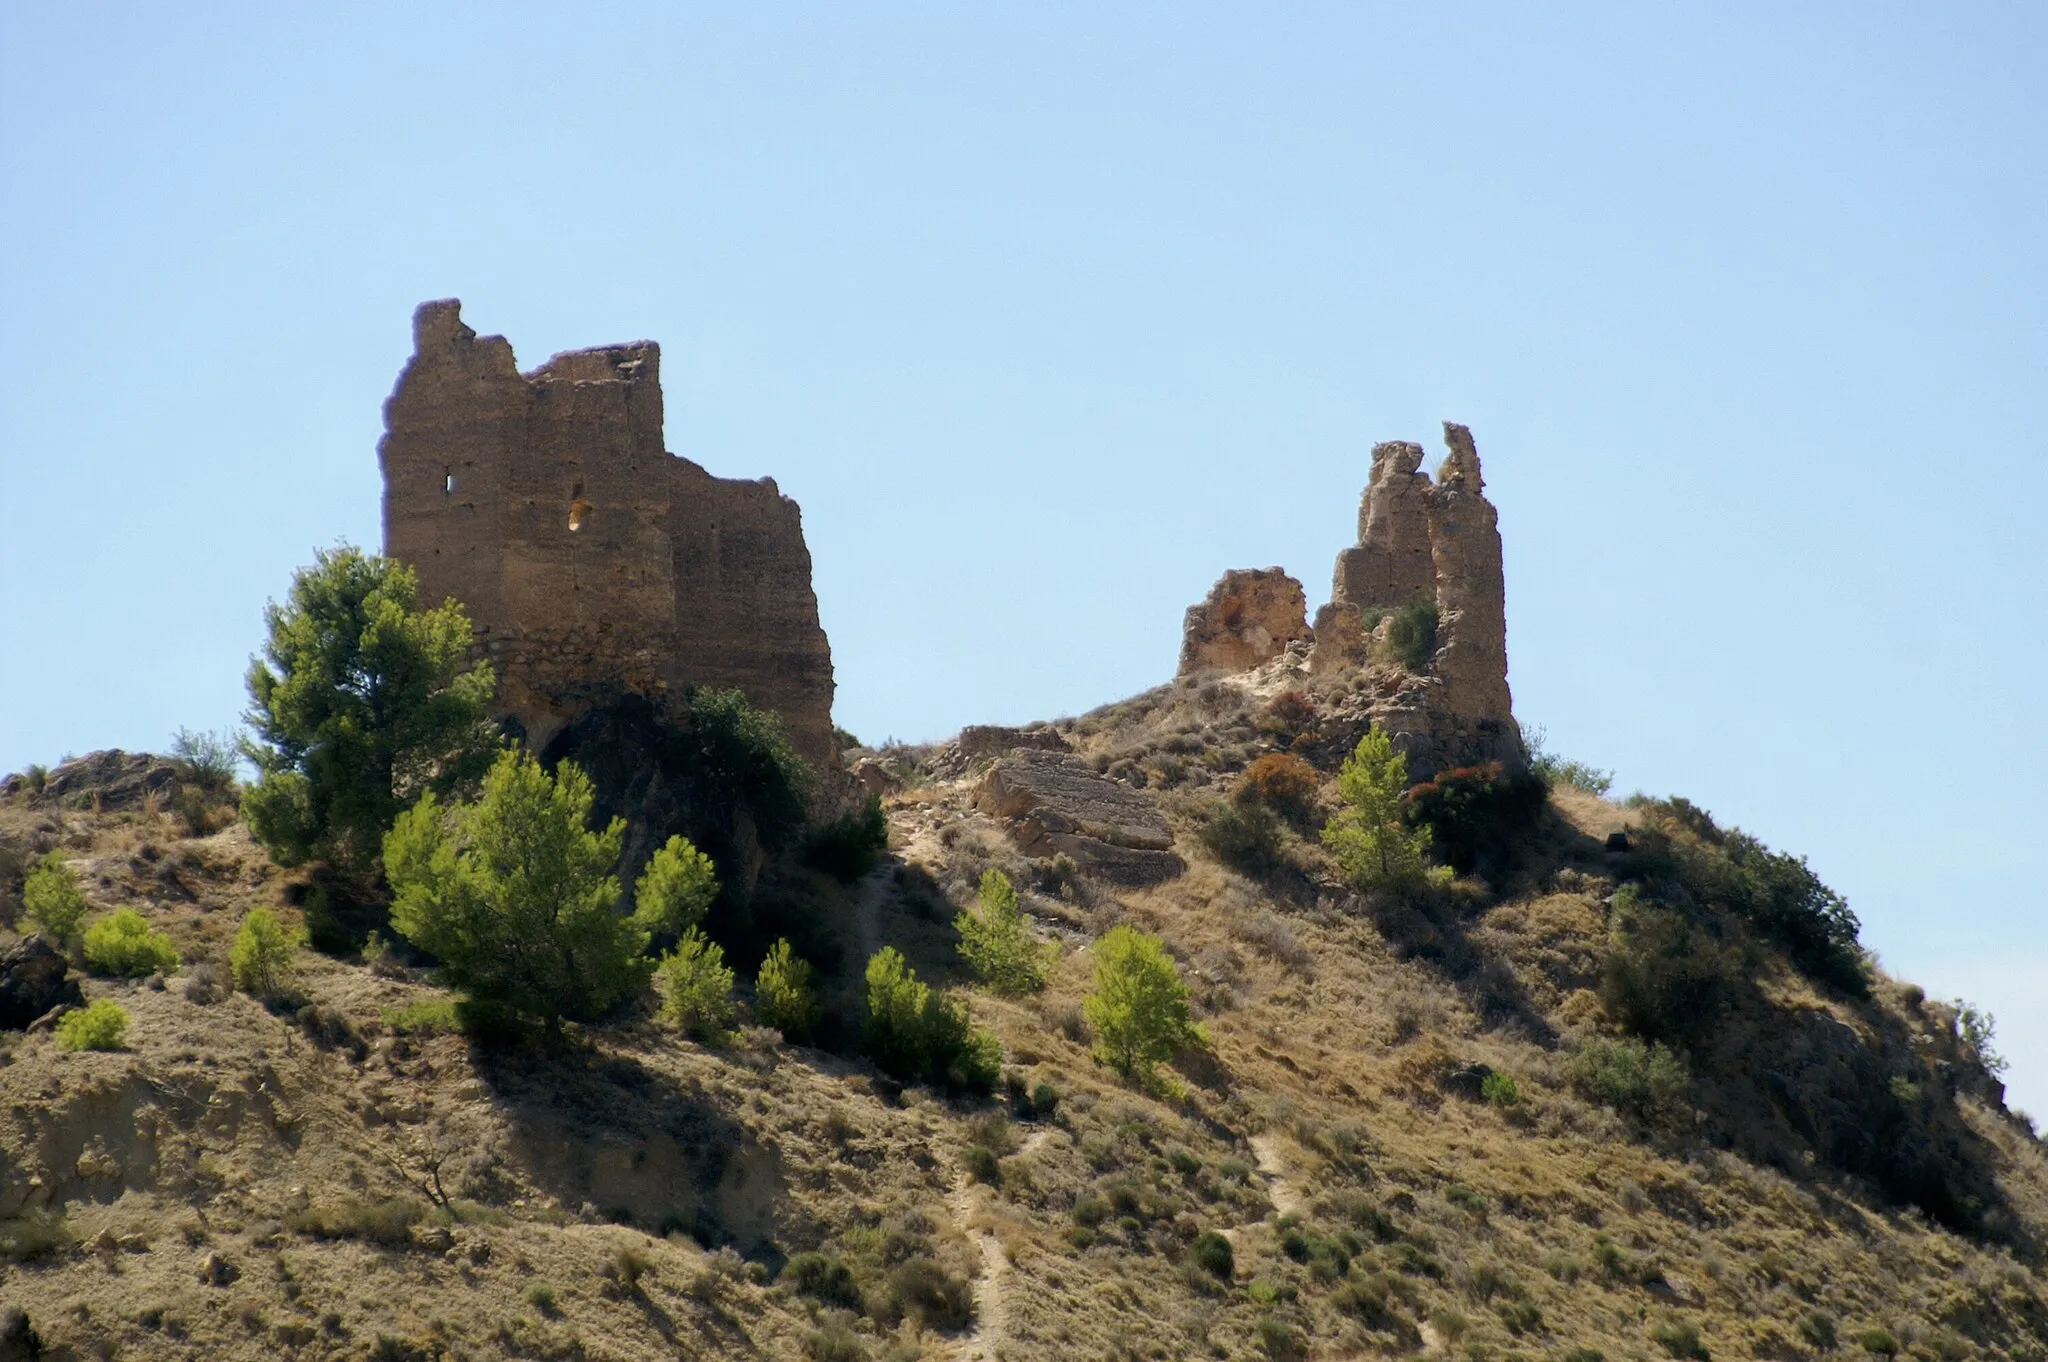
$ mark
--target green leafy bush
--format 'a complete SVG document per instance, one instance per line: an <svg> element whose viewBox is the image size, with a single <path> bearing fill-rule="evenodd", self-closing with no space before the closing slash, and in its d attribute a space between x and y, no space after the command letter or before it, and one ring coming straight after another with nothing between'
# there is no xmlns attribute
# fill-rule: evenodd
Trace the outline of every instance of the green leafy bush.
<svg viewBox="0 0 2048 1362"><path fill-rule="evenodd" d="M1096 1058L1117 1070L1128 1082L1151 1083L1158 1065L1186 1047L1207 1047L1207 1034L1191 1015L1188 988L1160 938L1121 924L1100 938L1095 949L1094 986L1084 1003L1086 1017L1097 1033Z"/></svg>
<svg viewBox="0 0 2048 1362"><path fill-rule="evenodd" d="M1280 835L1281 822L1272 811L1260 804L1219 801L1210 804L1197 835L1202 844L1218 861L1254 878L1264 877L1283 864Z"/></svg>
<svg viewBox="0 0 2048 1362"><path fill-rule="evenodd" d="M1195 1263L1205 1271L1227 1282L1234 1276L1234 1250L1230 1239L1215 1230L1206 1230L1198 1235L1192 1246L1191 1252Z"/></svg>
<svg viewBox="0 0 2048 1362"><path fill-rule="evenodd" d="M887 846L888 832L887 820L878 795L869 794L859 809L816 827L806 838L804 857L807 864L844 882L851 883L874 869Z"/></svg>
<svg viewBox="0 0 2048 1362"><path fill-rule="evenodd" d="M1628 885L1613 898L1612 909L1617 938L1603 958L1599 994L1606 1012L1637 1035L1652 1039L1679 1040L1704 1034L1712 1026L1747 971L1740 947L1717 936L1708 924L1650 902Z"/></svg>
<svg viewBox="0 0 2048 1362"><path fill-rule="evenodd" d="M957 1330L965 1327L973 1319L973 1298L970 1284L945 1270L935 1259L919 1256L902 1263L888 1277L888 1294L891 1313L912 1318L922 1327L937 1330Z"/></svg>
<svg viewBox="0 0 2048 1362"><path fill-rule="evenodd" d="M1528 773L1509 775L1498 761L1477 766L1456 768L1439 773L1434 779L1405 791L1403 817L1411 827L1428 827L1434 854L1461 873L1470 873L1488 850L1497 850L1531 827L1546 804L1547 791L1541 780Z"/></svg>
<svg viewBox="0 0 2048 1362"><path fill-rule="evenodd" d="M1388 641L1395 656L1408 671L1420 673L1429 667L1436 651L1439 620L1436 602L1429 597L1412 601L1396 610L1388 627Z"/></svg>
<svg viewBox="0 0 2048 1362"><path fill-rule="evenodd" d="M399 1007L386 1009L382 1016L385 1025L396 1034L413 1035L455 1034L467 1030L461 1006L455 999L446 997L419 998Z"/></svg>
<svg viewBox="0 0 2048 1362"><path fill-rule="evenodd" d="M959 953L969 966L998 993L1015 995L1042 990L1047 980L1049 951L1032 937L1012 883L1000 869L990 868L982 874L976 907L957 914L953 924L960 937Z"/></svg>
<svg viewBox="0 0 2048 1362"><path fill-rule="evenodd" d="M1887 1329L1880 1326L1864 1330L1857 1339L1867 1354L1890 1357L1896 1356L1900 1350L1900 1345L1896 1337Z"/></svg>
<svg viewBox="0 0 2048 1362"><path fill-rule="evenodd" d="M730 1025L734 1009L732 994L735 973L726 966L723 949L693 927L686 930L676 948L661 959L656 968L663 1017L691 1036L701 1039L721 1038Z"/></svg>
<svg viewBox="0 0 2048 1362"><path fill-rule="evenodd" d="M140 977L159 972L168 973L179 965L179 955L166 934L150 927L145 919L132 908L124 908L91 924L84 933L84 956L88 967L97 973L127 977Z"/></svg>
<svg viewBox="0 0 2048 1362"><path fill-rule="evenodd" d="M1675 1103L1685 1090L1688 1079L1682 1063L1661 1043L1649 1045L1633 1037L1614 1039L1604 1038L1592 1040L1566 1060L1566 1074L1573 1087L1588 1099L1648 1118Z"/></svg>
<svg viewBox="0 0 2048 1362"><path fill-rule="evenodd" d="M797 956L787 938L779 938L769 951L757 975L753 1012L760 1023L780 1031L786 1038L797 1039L808 1034L817 1021L819 1009L812 980L814 972L809 962Z"/></svg>
<svg viewBox="0 0 2048 1362"><path fill-rule="evenodd" d="M894 947L885 947L870 959L866 972L868 1012L866 1039L870 1055L883 1070L903 1080L922 1080L984 1092L992 1091L1000 1076L1001 1050L993 1035L973 1023L963 1008L920 982Z"/></svg>
<svg viewBox="0 0 2048 1362"><path fill-rule="evenodd" d="M616 818L602 833L586 830L594 793L589 781L573 763L563 762L553 778L529 755L508 749L489 771L478 802L445 808L431 792L398 818L385 843L385 859L394 894L392 924L407 939L440 959L445 980L480 1001L544 1020L551 1035L559 1035L561 1018L591 1019L645 988L654 964L643 955L649 940L649 919L617 912L621 889L615 875L626 825ZM658 884L643 879L649 913L666 924L673 909Z"/></svg>
<svg viewBox="0 0 2048 1362"><path fill-rule="evenodd" d="M58 1045L67 1050L117 1051L123 1048L129 1019L125 1010L111 1000L102 998L94 1001L85 1007L65 1013L55 1026Z"/></svg>
<svg viewBox="0 0 2048 1362"><path fill-rule="evenodd" d="M1404 820L1407 769L1405 755L1394 751L1386 732L1376 728L1368 731L1341 767L1338 785L1344 808L1322 830L1322 840L1337 859L1347 878L1360 890L1390 889L1411 890L1427 885L1431 877L1425 858L1432 838L1428 827L1410 830Z"/></svg>
<svg viewBox="0 0 2048 1362"><path fill-rule="evenodd" d="M89 906L78 885L76 877L59 852L51 851L31 867L24 880L23 904L26 915L38 928L61 946L75 942Z"/></svg>
<svg viewBox="0 0 2048 1362"><path fill-rule="evenodd" d="M232 735L210 732L196 732L180 727L172 742L172 753L185 782L205 792L224 793L233 786L240 753Z"/></svg>
<svg viewBox="0 0 2048 1362"><path fill-rule="evenodd" d="M824 1252L805 1252L791 1256L778 1275L796 1293L809 1297L827 1306L859 1311L863 1308L862 1294L852 1273L840 1259Z"/></svg>
<svg viewBox="0 0 2048 1362"><path fill-rule="evenodd" d="M1492 1072L1485 1075L1481 1082L1481 1096L1487 1103L1503 1109L1515 1106L1522 1100L1518 1084L1511 1075L1499 1072Z"/></svg>
<svg viewBox="0 0 2048 1362"><path fill-rule="evenodd" d="M295 951L304 941L303 933L286 929L269 907L257 906L246 914L230 951L229 964L236 987L248 994L265 999L277 997L284 989Z"/></svg>
<svg viewBox="0 0 2048 1362"><path fill-rule="evenodd" d="M1569 785L1596 795L1605 796L1611 791L1613 780L1612 773L1579 761L1563 758L1544 750L1545 733L1541 727L1531 727L1524 730L1531 771L1547 785Z"/></svg>
<svg viewBox="0 0 2048 1362"><path fill-rule="evenodd" d="M266 607L267 644L247 675L254 737L246 749L259 775L243 792L242 810L253 834L283 866L317 859L368 869L399 811L429 790L445 796L479 775L499 742L488 713L496 679L489 663L467 664L473 630L457 602L421 610L415 572L401 563L345 546L317 553L315 564L296 573L286 602Z"/></svg>
<svg viewBox="0 0 2048 1362"><path fill-rule="evenodd" d="M762 845L772 851L785 847L806 822L814 776L792 743L778 714L752 706L739 690L696 687L686 694L678 723L663 734L663 761L684 771L706 805L746 812Z"/></svg>

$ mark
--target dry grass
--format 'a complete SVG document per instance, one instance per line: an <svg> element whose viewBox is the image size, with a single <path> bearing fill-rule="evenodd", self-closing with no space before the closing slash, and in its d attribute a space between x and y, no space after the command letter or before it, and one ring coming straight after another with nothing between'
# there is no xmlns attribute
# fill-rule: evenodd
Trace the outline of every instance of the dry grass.
<svg viewBox="0 0 2048 1362"><path fill-rule="evenodd" d="M1694 1325L1715 1357L1809 1357L1818 1315L1846 1342L1881 1325L1915 1357L2043 1357L2048 1315L2037 1259L1956 1235L1811 1166L1781 1171L1730 1152L1731 1132L1685 1123L1645 1129L1572 1093L1562 1063L1574 1037L1600 1025L1594 982L1611 885L1580 844L1631 822L1630 811L1575 790L1556 793L1553 839L1511 895L1469 886L1437 910L1464 954L1420 952L1332 880L1307 848L1285 884L1254 883L1201 855L1179 790L1218 782L1260 749L1255 696L1171 687L1068 725L1084 756L1161 786L1190 871L1152 890L1027 894L1027 906L1064 950L1043 995L972 1003L1002 1038L1020 1089L1057 1092L1050 1113L895 1092L862 1064L799 1048L706 1050L640 1021L584 1031L562 1059L488 1053L457 1035L391 1033L386 1013L442 995L427 982L306 954L300 986L365 1040L360 1060L240 996L92 981L133 1015L127 1053L64 1054L43 1034L0 1040L0 1246L0 1296L25 1308L51 1347L84 1357L799 1357L830 1342L869 1357L1351 1357L1413 1355L1428 1340L1469 1357L1662 1356L1653 1329ZM221 957L246 906L281 903L286 882L235 828L190 840L164 814L60 815L0 808L0 843L66 848L97 908L136 904L194 964ZM1091 934L1118 920L1161 933L1191 978L1214 1053L1180 1067L1181 1097L1135 1094L1093 1064L1078 1007L1092 977ZM926 978L955 985L949 917L987 864L1035 877L958 785L937 782L890 801L895 856L860 929L902 948ZM2023 1232L2048 1234L2048 1158L2009 1119L1966 1098L1962 1109ZM824 1252L846 1268L859 1302L821 1302L773 1279L784 1257ZM1501 1107L1464 1096L1453 1076L1477 1063L1514 1078L1521 1100ZM1191 1246L1210 1229L1232 1242L1230 1280L1196 1265ZM1918 1034L1939 1024L1887 983L1883 1014ZM1770 980L1784 1006L1836 1007L1792 978ZM1539 1025L1503 1021L1494 997L1505 989ZM950 1314L964 1289L976 1316L963 1331ZM1183 762L1176 781L1159 780L1161 754Z"/></svg>

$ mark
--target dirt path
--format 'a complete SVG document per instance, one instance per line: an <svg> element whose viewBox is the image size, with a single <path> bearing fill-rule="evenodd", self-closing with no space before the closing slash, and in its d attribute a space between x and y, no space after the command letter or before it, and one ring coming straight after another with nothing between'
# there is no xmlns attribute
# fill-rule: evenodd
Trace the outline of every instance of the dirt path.
<svg viewBox="0 0 2048 1362"><path fill-rule="evenodd" d="M865 961L872 958L881 947L880 916L881 906L892 884L896 864L886 859L860 881L855 913L861 960Z"/></svg>
<svg viewBox="0 0 2048 1362"><path fill-rule="evenodd" d="M1268 1197L1279 1215L1298 1213L1302 1206L1302 1199L1297 1188L1287 1177L1285 1164L1280 1154L1279 1136L1268 1133L1254 1136L1249 1141L1260 1171L1268 1179Z"/></svg>
<svg viewBox="0 0 2048 1362"><path fill-rule="evenodd" d="M948 1196L948 1206L957 1224L976 1242L982 1260L972 1288L975 1305L975 1321L958 1340L953 1355L962 1362L996 1362L1007 1333L1006 1292L1011 1265L998 1237L990 1231L967 1228L982 1195L962 1172ZM1019 1157L1031 1154L1044 1146L1053 1132L1042 1127L1028 1136L1018 1150Z"/></svg>

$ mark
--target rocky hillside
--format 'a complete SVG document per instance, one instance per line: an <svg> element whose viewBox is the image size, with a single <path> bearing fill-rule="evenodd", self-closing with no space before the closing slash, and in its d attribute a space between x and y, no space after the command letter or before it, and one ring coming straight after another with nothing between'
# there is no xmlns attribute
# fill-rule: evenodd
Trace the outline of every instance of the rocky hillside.
<svg viewBox="0 0 2048 1362"><path fill-rule="evenodd" d="M1334 774L1377 701L1372 671L1301 693L1299 657L1224 680L1195 676L1078 719L851 757L887 810L890 854L852 885L795 866L769 870L756 897L806 921L830 994L817 1049L755 1027L703 1046L638 1013L576 1029L559 1055L460 1035L432 973L397 960L300 954L294 1003L269 1009L223 986L226 944L253 905L294 919L304 881L271 865L226 808L181 795L174 766L106 757L11 786L0 813L0 909L14 921L23 866L53 849L71 863L96 912L131 906L171 936L183 964L142 981L84 978L85 998L114 997L131 1017L123 1050L60 1049L44 1015L0 1036L0 1358L997 1358L1370 1357L2048 1358L2048 1155L2001 1096L1952 1010L1889 978L1847 988L1726 906L1746 845L1681 801L1611 802L1562 782L1448 857L1461 873L1426 894L1354 893L1317 841L1279 819L1234 840L1220 811L1258 758L1288 751L1316 770L1309 831L1335 806ZM1004 1084L990 1099L890 1081L857 1054L860 964L883 943L962 996L1004 1045ZM1189 981L1211 1045L1185 1054L1158 1090L1134 1089L1095 1062L1082 1004L1098 938L1121 922L1161 935ZM987 867L1006 869L1057 963L1044 991L1009 1000L972 987L950 923ZM1651 892L1695 904L1688 936L1657 955ZM57 983L17 944L7 958L24 1012Z"/></svg>

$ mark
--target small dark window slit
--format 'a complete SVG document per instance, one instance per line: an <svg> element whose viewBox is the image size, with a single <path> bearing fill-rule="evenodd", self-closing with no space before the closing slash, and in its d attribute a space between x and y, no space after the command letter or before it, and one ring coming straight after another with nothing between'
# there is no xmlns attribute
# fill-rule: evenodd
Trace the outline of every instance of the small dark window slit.
<svg viewBox="0 0 2048 1362"><path fill-rule="evenodd" d="M444 477L444 495L452 495L456 486L456 478L452 471L447 471Z"/></svg>
<svg viewBox="0 0 2048 1362"><path fill-rule="evenodd" d="M572 533L580 530L595 510L594 505L584 497L584 484L579 480L574 485L569 511L568 528Z"/></svg>

